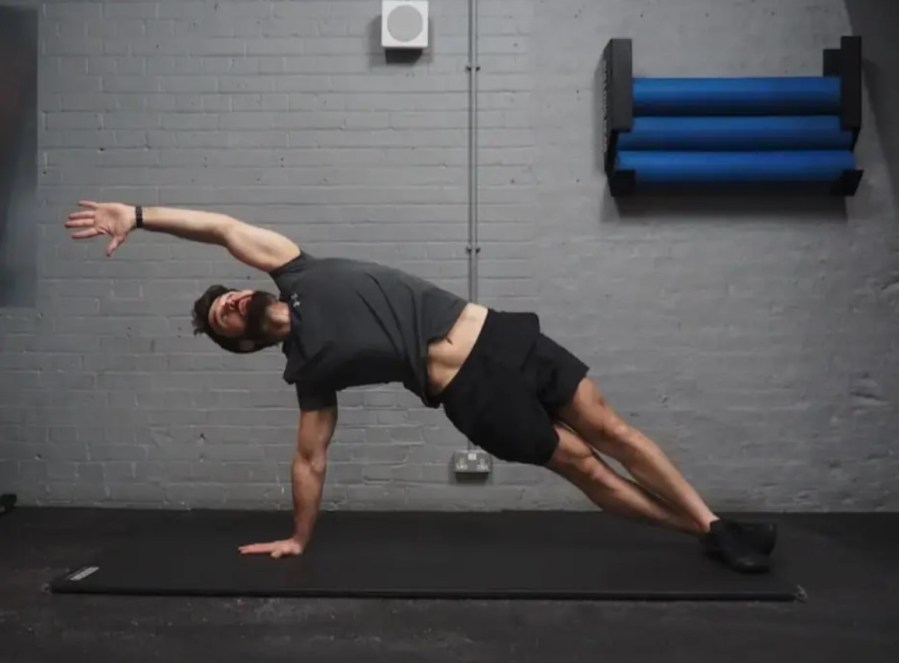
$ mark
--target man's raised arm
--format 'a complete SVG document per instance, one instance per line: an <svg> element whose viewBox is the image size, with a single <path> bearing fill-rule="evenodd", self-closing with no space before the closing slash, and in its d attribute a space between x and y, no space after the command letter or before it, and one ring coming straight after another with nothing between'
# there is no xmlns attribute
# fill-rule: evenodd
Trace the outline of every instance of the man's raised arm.
<svg viewBox="0 0 899 663"><path fill-rule="evenodd" d="M293 241L276 232L247 223L221 213L162 207L138 207L115 203L101 203L90 201L79 201L81 210L70 214L66 223L67 228L79 230L71 235L75 239L87 239L102 235L111 237L106 253L110 255L124 242L129 233L139 226L150 231L166 233L184 239L223 246L236 258L247 265L267 272L283 265L299 255L301 250Z"/></svg>

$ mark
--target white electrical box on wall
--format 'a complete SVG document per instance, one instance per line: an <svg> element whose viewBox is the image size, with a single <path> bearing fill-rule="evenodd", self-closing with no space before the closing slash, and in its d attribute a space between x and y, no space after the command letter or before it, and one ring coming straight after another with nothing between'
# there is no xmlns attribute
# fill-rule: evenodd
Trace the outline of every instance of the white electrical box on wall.
<svg viewBox="0 0 899 663"><path fill-rule="evenodd" d="M382 47L394 49L422 49L428 47L428 0L382 0L382 22L381 31Z"/></svg>

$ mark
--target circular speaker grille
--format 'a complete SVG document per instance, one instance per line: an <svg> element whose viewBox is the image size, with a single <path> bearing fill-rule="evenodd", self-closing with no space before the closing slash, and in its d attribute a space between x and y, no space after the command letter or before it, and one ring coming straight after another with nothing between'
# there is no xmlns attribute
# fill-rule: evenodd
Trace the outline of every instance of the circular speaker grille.
<svg viewBox="0 0 899 663"><path fill-rule="evenodd" d="M410 6L399 6L392 11L388 16L387 25L388 30L391 36L398 41L403 42L413 41L422 31L423 25L422 17L418 10Z"/></svg>

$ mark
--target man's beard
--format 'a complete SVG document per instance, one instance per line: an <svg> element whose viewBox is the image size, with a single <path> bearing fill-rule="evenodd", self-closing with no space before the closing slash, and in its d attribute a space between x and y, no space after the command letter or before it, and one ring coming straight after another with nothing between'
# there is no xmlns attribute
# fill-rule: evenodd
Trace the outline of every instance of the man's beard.
<svg viewBox="0 0 899 663"><path fill-rule="evenodd" d="M262 291L255 291L252 295L247 307L245 332L244 337L256 341L268 341L269 333L265 328L268 318L267 313L269 306L277 302L277 298L270 293Z"/></svg>

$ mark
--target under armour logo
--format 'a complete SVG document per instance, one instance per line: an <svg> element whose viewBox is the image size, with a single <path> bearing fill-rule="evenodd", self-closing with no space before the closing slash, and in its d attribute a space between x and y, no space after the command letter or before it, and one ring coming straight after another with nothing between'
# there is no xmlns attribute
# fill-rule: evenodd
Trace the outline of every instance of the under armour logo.
<svg viewBox="0 0 899 663"><path fill-rule="evenodd" d="M292 294L290 298L290 304L294 309L298 309L300 306L300 302L299 298L297 294Z"/></svg>

